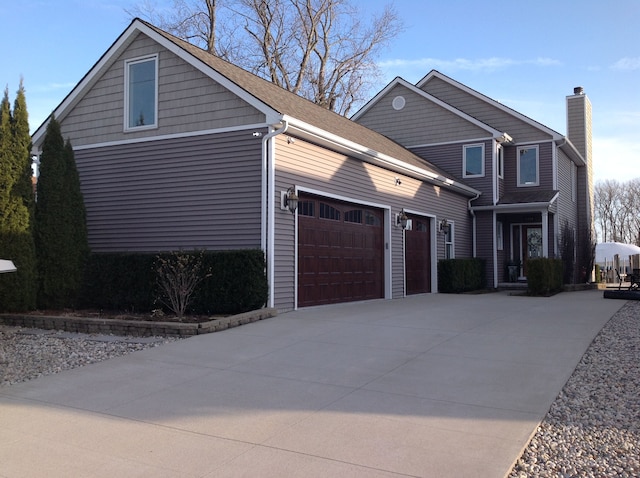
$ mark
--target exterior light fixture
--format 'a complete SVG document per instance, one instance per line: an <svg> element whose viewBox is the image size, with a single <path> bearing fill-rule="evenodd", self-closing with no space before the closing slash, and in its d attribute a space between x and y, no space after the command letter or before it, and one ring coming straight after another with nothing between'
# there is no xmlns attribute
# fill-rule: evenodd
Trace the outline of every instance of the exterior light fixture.
<svg viewBox="0 0 640 478"><path fill-rule="evenodd" d="M447 220L448 219L442 219L439 224L440 230L444 235L448 234L450 229L450 225Z"/></svg>
<svg viewBox="0 0 640 478"><path fill-rule="evenodd" d="M408 217L404 211L402 209L400 213L396 215L396 225L401 227L403 230L407 228L408 221Z"/></svg>
<svg viewBox="0 0 640 478"><path fill-rule="evenodd" d="M298 206L299 199L295 191L295 187L293 186L287 189L287 191L282 193L282 203L283 209L287 209L293 214L296 210Z"/></svg>

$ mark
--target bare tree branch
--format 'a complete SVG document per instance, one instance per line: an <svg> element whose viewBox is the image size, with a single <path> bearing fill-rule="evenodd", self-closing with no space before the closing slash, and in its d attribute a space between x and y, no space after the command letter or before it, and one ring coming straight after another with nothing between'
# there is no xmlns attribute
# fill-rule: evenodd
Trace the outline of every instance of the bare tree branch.
<svg viewBox="0 0 640 478"><path fill-rule="evenodd" d="M162 9L149 0L145 0L127 14L139 16L174 34L234 63L290 91L306 98L328 109L347 115L356 104L363 103L380 74L375 59L380 52L403 28L398 16L391 6L387 6L379 15L366 16L347 0L174 0L171 8Z"/></svg>

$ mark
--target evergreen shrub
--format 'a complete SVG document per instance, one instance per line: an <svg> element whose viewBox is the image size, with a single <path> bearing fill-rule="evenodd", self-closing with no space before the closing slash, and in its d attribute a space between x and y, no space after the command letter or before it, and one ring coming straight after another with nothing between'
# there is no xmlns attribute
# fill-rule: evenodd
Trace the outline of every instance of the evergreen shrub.
<svg viewBox="0 0 640 478"><path fill-rule="evenodd" d="M438 261L438 288L439 292L448 293L458 293L479 290L486 287L486 277L485 273L486 267L484 259L471 258L469 259L447 259Z"/></svg>
<svg viewBox="0 0 640 478"><path fill-rule="evenodd" d="M526 264L527 272L528 293L531 295L542 296L556 293L562 291L563 287L563 263L561 259L542 258L537 259L529 259Z"/></svg>
<svg viewBox="0 0 640 478"><path fill-rule="evenodd" d="M204 251L201 257L203 270L211 274L200 282L190 302L187 313L212 315L221 314L234 314L262 308L268 299L268 287L265 271L266 263L262 250L235 250L233 251ZM158 308L155 265L158 254L138 253L95 253L90 256L83 294L82 306L88 308L145 313ZM201 255L201 251L183 252L185 254L191 253ZM168 258L172 253L159 254Z"/></svg>

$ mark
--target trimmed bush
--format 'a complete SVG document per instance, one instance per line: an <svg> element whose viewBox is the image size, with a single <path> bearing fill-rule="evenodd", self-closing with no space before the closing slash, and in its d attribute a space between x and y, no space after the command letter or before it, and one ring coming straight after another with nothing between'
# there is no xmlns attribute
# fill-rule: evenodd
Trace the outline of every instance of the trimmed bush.
<svg viewBox="0 0 640 478"><path fill-rule="evenodd" d="M440 292L447 293L458 293L482 289L486 287L485 262L483 259L474 258L470 259L452 259L440 260L438 263L438 288Z"/></svg>
<svg viewBox="0 0 640 478"><path fill-rule="evenodd" d="M194 293L187 312L195 314L236 314L264 307L268 297L268 286L265 271L266 265L263 252L259 250L238 250L236 251L205 251L202 256L202 270L209 271L211 275L203 279ZM92 254L88 264L82 303L83 307L117 311L148 312L159 307L154 264L158 254L122 253L120 254ZM171 252L163 255L170 256Z"/></svg>
<svg viewBox="0 0 640 478"><path fill-rule="evenodd" d="M551 294L562 291L563 287L563 265L562 260L558 259L543 258L533 259L528 260L526 265L527 269L528 294L542 296Z"/></svg>

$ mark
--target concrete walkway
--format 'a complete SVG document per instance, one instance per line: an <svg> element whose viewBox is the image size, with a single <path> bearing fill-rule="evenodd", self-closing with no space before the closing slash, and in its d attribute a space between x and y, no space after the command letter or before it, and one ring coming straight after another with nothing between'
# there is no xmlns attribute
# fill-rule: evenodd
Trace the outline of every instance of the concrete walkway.
<svg viewBox="0 0 640 478"><path fill-rule="evenodd" d="M549 298L533 298L497 293L482 295L423 295L409 298L306 309L214 334L199 336L108 361L0 389L0 477L324 477L504 477L510 469L597 332L625 302L602 299L602 291L568 292Z"/></svg>

